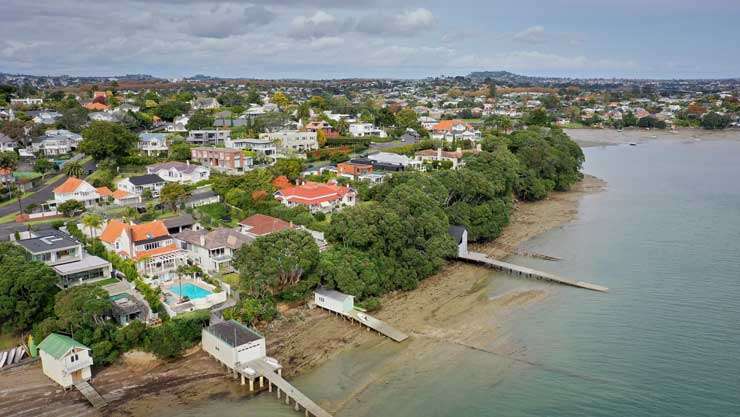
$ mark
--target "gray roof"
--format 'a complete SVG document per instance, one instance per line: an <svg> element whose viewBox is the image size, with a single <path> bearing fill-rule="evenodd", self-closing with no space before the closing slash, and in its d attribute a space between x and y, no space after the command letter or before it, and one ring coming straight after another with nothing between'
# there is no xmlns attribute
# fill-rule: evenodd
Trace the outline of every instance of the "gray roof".
<svg viewBox="0 0 740 417"><path fill-rule="evenodd" d="M115 297L115 300L112 300L111 307L112 313L117 316L124 315L129 315L135 313L140 313L146 311L146 306L144 306L142 302L138 300L129 294L123 294L118 297Z"/></svg>
<svg viewBox="0 0 740 417"><path fill-rule="evenodd" d="M82 257L81 261L72 262L54 266L53 268L59 275L66 275L78 272L86 271L94 269L106 267L111 265L109 261L96 256L87 254L87 255Z"/></svg>
<svg viewBox="0 0 740 417"><path fill-rule="evenodd" d="M195 220L192 215L186 213L179 216L163 219L164 224L168 229L186 226L191 226L195 224Z"/></svg>
<svg viewBox="0 0 740 417"><path fill-rule="evenodd" d="M262 335L244 325L232 320L230 320L209 326L206 330L232 347L236 347L265 338Z"/></svg>
<svg viewBox="0 0 740 417"><path fill-rule="evenodd" d="M146 174L146 175L130 177L129 180L130 183L136 186L150 185L153 184L162 183L166 182L158 175L154 174Z"/></svg>
<svg viewBox="0 0 740 417"><path fill-rule="evenodd" d="M352 295L345 294L335 290L329 289L323 287L319 287L314 292L318 294L331 299L343 302L348 299L355 299Z"/></svg>
<svg viewBox="0 0 740 417"><path fill-rule="evenodd" d="M209 250L224 247L229 247L232 249L238 249L243 245L251 242L253 239L233 229L219 228L212 231L200 230L196 231L188 230L175 234L174 237L182 241L195 245L204 247ZM205 238L201 244L201 237Z"/></svg>
<svg viewBox="0 0 740 417"><path fill-rule="evenodd" d="M193 193L188 201L192 202L207 199L212 197L217 196L217 193L210 189L202 191Z"/></svg>
<svg viewBox="0 0 740 417"><path fill-rule="evenodd" d="M63 232L54 229L38 232L35 237L27 239L19 240L16 243L23 247L30 253L40 253L55 250L63 249L78 246L79 242Z"/></svg>
<svg viewBox="0 0 740 417"><path fill-rule="evenodd" d="M201 168L201 165L189 164L184 162L174 161L165 162L154 164L147 166L147 169L153 171L176 169L177 170L184 173L190 173L194 172L197 168Z"/></svg>

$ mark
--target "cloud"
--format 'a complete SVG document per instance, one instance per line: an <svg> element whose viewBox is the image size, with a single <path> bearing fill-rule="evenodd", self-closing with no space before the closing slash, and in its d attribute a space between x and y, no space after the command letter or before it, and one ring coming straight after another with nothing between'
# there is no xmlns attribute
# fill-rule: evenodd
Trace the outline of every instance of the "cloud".
<svg viewBox="0 0 740 417"><path fill-rule="evenodd" d="M395 14L377 13L373 12L364 14L353 13L349 15L336 16L320 9L311 15L294 17L291 23L290 36L298 39L307 37L315 38L345 34L357 33L375 36L411 36L430 28L435 21L434 16L428 9L418 8L419 9L401 11Z"/></svg>
<svg viewBox="0 0 740 417"><path fill-rule="evenodd" d="M545 35L545 31L544 26L533 26L515 34L514 33L513 39L514 41L531 44L539 44L544 43L546 39Z"/></svg>
<svg viewBox="0 0 740 417"><path fill-rule="evenodd" d="M423 8L419 8L414 10L407 10L393 15L383 14L373 14L360 18L354 29L355 31L370 34L384 34L410 36L431 28L435 21L433 13L427 9Z"/></svg>
<svg viewBox="0 0 740 417"><path fill-rule="evenodd" d="M253 28L263 26L268 24L275 20L276 16L273 12L263 6L239 6L228 4L221 4L213 7L203 13L194 14L187 17L183 23L182 28L184 32L194 36L210 38L224 38L245 33Z"/></svg>

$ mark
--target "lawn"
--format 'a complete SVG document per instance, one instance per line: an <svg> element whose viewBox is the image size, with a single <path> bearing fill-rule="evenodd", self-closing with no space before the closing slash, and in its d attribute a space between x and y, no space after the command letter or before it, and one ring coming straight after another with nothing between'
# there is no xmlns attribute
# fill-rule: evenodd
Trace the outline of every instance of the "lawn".
<svg viewBox="0 0 740 417"><path fill-rule="evenodd" d="M92 283L97 286L103 286L117 283L119 280L115 278L110 278L103 280Z"/></svg>

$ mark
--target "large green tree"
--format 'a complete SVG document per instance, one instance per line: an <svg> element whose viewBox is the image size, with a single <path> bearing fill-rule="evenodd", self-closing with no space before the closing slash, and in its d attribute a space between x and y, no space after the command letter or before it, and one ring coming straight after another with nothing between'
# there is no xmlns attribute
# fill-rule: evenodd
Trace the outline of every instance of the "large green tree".
<svg viewBox="0 0 740 417"><path fill-rule="evenodd" d="M187 130L198 130L209 129L213 128L214 118L210 113L204 110L198 110L191 116L186 126Z"/></svg>
<svg viewBox="0 0 740 417"><path fill-rule="evenodd" d="M82 131L83 140L80 148L82 152L93 157L97 162L106 159L118 160L129 155L132 150L138 145L138 137L120 124L101 121L95 121Z"/></svg>

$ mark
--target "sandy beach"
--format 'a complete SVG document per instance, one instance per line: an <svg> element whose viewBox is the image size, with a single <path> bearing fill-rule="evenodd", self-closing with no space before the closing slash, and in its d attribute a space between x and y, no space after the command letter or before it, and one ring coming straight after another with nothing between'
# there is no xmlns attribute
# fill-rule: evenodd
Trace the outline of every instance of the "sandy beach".
<svg viewBox="0 0 740 417"><path fill-rule="evenodd" d="M147 416L159 409L175 410L211 398L238 398L247 395L249 391L227 376L223 370L196 346L181 360L166 363L140 352L130 352L118 363L94 374L93 384L111 405L101 413L91 408L76 391L64 392L43 375L38 362L0 373L0 402L3 416ZM394 359L387 372L431 348L436 343L452 343L476 349L497 338L497 331L488 324L492 316L505 320L516 310L547 297L548 289L539 287L511 290L492 298L486 296L491 271L474 265L451 262L439 273L425 280L414 291L390 293L382 298L382 309L375 315L413 336ZM371 343L392 343L378 335L336 318L323 311L302 306L285 309L283 317L261 330L267 336L269 353L281 362L288 377L309 371L346 349ZM511 223L496 242L483 245L474 245L476 249L498 257L506 257L520 244L544 232L570 222L577 214L579 200L583 195L601 190L606 185L597 178L587 176L570 191L553 194L545 201L517 204ZM323 404L331 413L341 409L344 403ZM381 370L365 384L371 384L385 373Z"/></svg>

